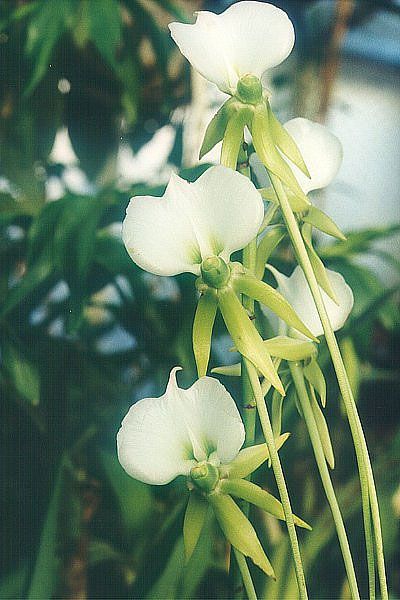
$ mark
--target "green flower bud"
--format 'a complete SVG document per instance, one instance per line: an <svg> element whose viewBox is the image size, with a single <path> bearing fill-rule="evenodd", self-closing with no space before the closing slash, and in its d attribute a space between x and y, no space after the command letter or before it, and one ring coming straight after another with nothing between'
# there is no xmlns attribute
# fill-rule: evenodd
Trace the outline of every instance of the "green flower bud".
<svg viewBox="0 0 400 600"><path fill-rule="evenodd" d="M227 264L219 257L215 256L211 256L203 261L201 265L201 272L203 281L209 286L217 289L221 288L225 286L229 280L230 276L230 270Z"/></svg>
<svg viewBox="0 0 400 600"><path fill-rule="evenodd" d="M237 90L236 94L239 99L243 102L247 104L258 104L262 99L262 85L260 79L253 75L247 74L240 78L237 85Z"/></svg>
<svg viewBox="0 0 400 600"><path fill-rule="evenodd" d="M219 472L216 466L207 463L199 464L191 469L190 474L191 479L194 485L203 491L208 492L214 490L219 480Z"/></svg>

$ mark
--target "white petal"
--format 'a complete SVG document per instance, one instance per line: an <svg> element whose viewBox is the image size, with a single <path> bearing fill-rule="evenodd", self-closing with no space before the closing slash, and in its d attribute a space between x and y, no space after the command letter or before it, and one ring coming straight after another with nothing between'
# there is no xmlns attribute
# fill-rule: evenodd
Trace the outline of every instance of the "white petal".
<svg viewBox="0 0 400 600"><path fill-rule="evenodd" d="M201 261L213 255L220 255L228 261L231 253L242 248L256 236L263 218L263 201L253 184L244 176L225 167L217 166L209 169L193 183L189 183L175 175L171 179L163 198L145 197L135 197L130 201L123 227L123 239L129 253L137 264L148 271L160 275L174 275L185 271L199 274Z"/></svg>
<svg viewBox="0 0 400 600"><path fill-rule="evenodd" d="M215 254L220 255L228 262L231 253L244 247L256 236L263 220L264 208L261 196L249 179L242 175L228 168L221 166L209 168L193 185L197 200L196 215L193 210L193 225L199 237L208 241L207 246L212 249ZM202 251L203 258L207 258L206 252Z"/></svg>
<svg viewBox="0 0 400 600"><path fill-rule="evenodd" d="M295 141L302 155L312 179L307 178L300 170L297 166L288 161L302 189L306 194L312 190L323 188L329 185L338 172L342 162L343 152L341 143L337 137L324 126L304 118L296 118L287 122L284 126Z"/></svg>
<svg viewBox="0 0 400 600"><path fill-rule="evenodd" d="M300 318L316 337L324 334L323 328L307 282L301 267L297 265L289 279L274 269L272 271L278 282L278 289L289 302L298 314ZM341 274L328 269L326 270L329 281L336 296L339 301L339 306L320 288L323 300L334 331L338 330L343 326L349 315L352 309L354 301L352 290L346 282Z"/></svg>
<svg viewBox="0 0 400 600"><path fill-rule="evenodd" d="M171 35L184 55L203 76L215 84L223 91L231 94L235 93L238 79L243 75L251 73L260 78L266 70L281 63L291 52L294 42L294 32L293 25L284 11L270 4L253 1L244 1L231 5L221 16L205 11L197 12L197 22L193 25L174 23L169 24Z"/></svg>
<svg viewBox="0 0 400 600"><path fill-rule="evenodd" d="M146 398L133 405L123 420L117 438L118 458L125 471L134 478L146 483L159 485L168 483L181 474L188 475L192 466L196 464L193 455L191 443L184 420L181 417L181 412L176 408L180 406L180 401L173 389L175 374L175 370L171 373L170 382L164 395L158 398ZM184 392L175 385L177 393Z"/></svg>
<svg viewBox="0 0 400 600"><path fill-rule="evenodd" d="M285 60L292 50L295 39L293 24L283 10L271 4L255 1L243 1L231 5L220 17L227 32L233 49L234 68L239 78L250 73L260 78L266 70L276 66Z"/></svg>
<svg viewBox="0 0 400 600"><path fill-rule="evenodd" d="M174 174L171 178L163 197L141 196L134 197L130 200L123 225L123 238L126 248L134 262L144 269L157 275L174 275L184 272L199 274L199 264L201 260L200 251L191 222L184 205L192 201L191 185Z"/></svg>
<svg viewBox="0 0 400 600"><path fill-rule="evenodd" d="M244 442L245 430L239 412L233 399L227 390L217 379L205 376L196 381L188 390L184 390L185 397L183 406L184 418L193 435L196 439L197 445L205 451L206 456L199 456L197 460L203 460L211 455L216 456L222 464L230 462L238 453Z"/></svg>
<svg viewBox="0 0 400 600"><path fill-rule="evenodd" d="M199 461L207 460L211 456L219 462L229 462L237 455L244 441L245 432L238 410L232 398L225 388L215 378L203 377L187 390L181 389L176 384L175 375L177 367L171 373L166 392L161 398L146 398L133 405L124 419L117 436L118 456L121 464L128 474L141 481L152 484L166 484L179 475L189 475L191 468Z"/></svg>

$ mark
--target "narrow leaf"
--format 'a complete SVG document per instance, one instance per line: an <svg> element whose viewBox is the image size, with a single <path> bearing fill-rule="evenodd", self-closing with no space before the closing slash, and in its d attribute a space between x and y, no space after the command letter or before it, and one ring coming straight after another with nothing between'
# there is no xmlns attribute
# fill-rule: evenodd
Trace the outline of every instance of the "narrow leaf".
<svg viewBox="0 0 400 600"><path fill-rule="evenodd" d="M228 541L238 550L243 554L251 558L253 562L257 565L270 577L275 577L273 569L263 549L255 531L249 520L245 516L231 497L224 494L214 494L209 495L208 499L213 508L215 515L224 534Z"/></svg>
<svg viewBox="0 0 400 600"><path fill-rule="evenodd" d="M306 176L310 178L310 174L299 149L294 140L289 133L279 121L274 114L268 102L267 105L269 121L272 134L275 144L285 156L301 170Z"/></svg>
<svg viewBox="0 0 400 600"><path fill-rule="evenodd" d="M251 503L277 518L281 520L285 520L284 510L281 502L268 492L257 485L244 479L226 479L221 481L221 491ZM312 529L308 524L298 517L294 515L293 516L295 524L303 528L310 530Z"/></svg>
<svg viewBox="0 0 400 600"><path fill-rule="evenodd" d="M269 457L269 453L267 445L264 443L242 449L234 460L226 466L221 467L221 474L223 477L227 477L235 479L247 477L266 461ZM279 450L283 445L290 435L288 432L284 434L280 435L275 439L276 449Z"/></svg>
<svg viewBox="0 0 400 600"><path fill-rule="evenodd" d="M286 235L286 228L282 225L276 225L269 228L259 243L257 249L257 253L255 274L257 278L261 280L263 277L266 263L275 249Z"/></svg>
<svg viewBox="0 0 400 600"><path fill-rule="evenodd" d="M321 210L314 206L310 206L306 214L302 217L303 221L312 225L321 231L340 240L346 241L346 237L340 230L333 220Z"/></svg>
<svg viewBox="0 0 400 600"><path fill-rule="evenodd" d="M322 406L325 407L326 405L326 401L327 393L325 377L316 360L312 360L310 363L303 367L303 371L306 378L312 386L317 392L320 397Z"/></svg>
<svg viewBox="0 0 400 600"><path fill-rule="evenodd" d="M234 291L229 286L218 290L219 306L225 323L238 351L244 356L249 359L271 384L284 395L285 393L283 387L271 358L267 351L264 347L262 338L255 327L250 320L245 310L238 299Z"/></svg>
<svg viewBox="0 0 400 600"><path fill-rule="evenodd" d="M318 340L304 324L290 304L276 289L264 282L260 281L253 276L249 274L238 273L233 280L233 284L236 291L246 295L263 304L269 308L280 318L290 326L299 331L311 339L318 342Z"/></svg>
<svg viewBox="0 0 400 600"><path fill-rule="evenodd" d="M208 507L207 501L199 494L194 491L190 493L188 504L185 513L183 528L183 536L185 552L185 559L187 563L191 557L199 539L206 518Z"/></svg>
<svg viewBox="0 0 400 600"><path fill-rule="evenodd" d="M206 375L210 356L212 332L217 310L217 298L214 290L209 289L200 296L197 306L193 326L193 348L198 374L201 377Z"/></svg>
<svg viewBox="0 0 400 600"><path fill-rule="evenodd" d="M264 341L264 345L272 356L280 358L284 360L293 361L300 361L317 355L317 349L313 342L292 338L285 336L278 336Z"/></svg>
<svg viewBox="0 0 400 600"><path fill-rule="evenodd" d="M26 400L34 406L39 405L40 395L40 379L38 369L29 358L22 351L23 349L7 341L2 347L2 354L3 364L9 375L17 392Z"/></svg>

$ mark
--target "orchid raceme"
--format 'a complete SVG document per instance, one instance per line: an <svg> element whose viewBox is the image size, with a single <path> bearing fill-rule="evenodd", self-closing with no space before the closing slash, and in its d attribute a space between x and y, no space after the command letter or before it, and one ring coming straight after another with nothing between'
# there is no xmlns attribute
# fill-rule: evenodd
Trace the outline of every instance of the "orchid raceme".
<svg viewBox="0 0 400 600"><path fill-rule="evenodd" d="M297 313L313 334L317 337L324 334L320 318L304 274L300 266L296 267L289 278L271 266L267 267L273 274L278 284L278 289L281 293L295 309ZM346 282L341 274L326 268L326 273L334 293L338 300L338 305L320 288L321 294L334 331L340 329L346 321L353 307L354 300L353 293L350 287Z"/></svg>
<svg viewBox="0 0 400 600"><path fill-rule="evenodd" d="M147 196L138 196L131 199L123 226L123 240L132 259L142 268L157 275L174 275L184 272L200 275L200 264L206 259L217 256L228 262L232 253L243 248L256 236L263 218L264 211L262 198L252 183L245 177L221 166L210 168L193 183L189 183L177 175L173 175L162 198Z"/></svg>
<svg viewBox="0 0 400 600"><path fill-rule="evenodd" d="M184 56L188 59L195 69L211 82L216 84L223 92L232 95L236 94L239 80L246 75L252 75L259 80L265 72L283 62L291 52L294 44L294 31L293 26L286 13L277 7L270 4L253 1L242 1L232 5L220 15L205 11L198 12L196 23L192 25L172 22L169 26L173 38Z"/></svg>
<svg viewBox="0 0 400 600"><path fill-rule="evenodd" d="M214 378L202 377L186 390L178 387L176 380L177 368L172 369L165 394L158 398L146 398L133 405L124 419L117 436L117 446L120 463L129 475L143 482L158 485L166 484L180 475L186 476L191 494L185 517L184 536L187 559L191 555L199 538L206 515L207 503L211 505L226 537L239 551L248 556L269 575L273 577L273 570L261 546L254 528L230 496L250 501L279 519L285 519L281 503L269 493L243 479L268 459L269 455L266 445L262 444L241 450L245 436L244 427L236 404L225 388ZM309 528L308 524L294 516L296 525ZM281 446L288 436L284 435L277 439L277 447Z"/></svg>

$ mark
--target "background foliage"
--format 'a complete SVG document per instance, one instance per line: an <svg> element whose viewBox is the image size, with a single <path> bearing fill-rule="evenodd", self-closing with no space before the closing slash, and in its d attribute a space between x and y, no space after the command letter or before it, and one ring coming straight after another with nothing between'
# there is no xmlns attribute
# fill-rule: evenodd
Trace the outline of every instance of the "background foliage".
<svg viewBox="0 0 400 600"><path fill-rule="evenodd" d="M210 522L187 568L183 570L182 523L186 484L179 480L163 488L150 488L127 477L118 464L115 453L115 433L129 405L138 398L162 393L170 367L181 364L188 384L195 378L190 334L196 298L191 276L160 278L143 273L129 259L113 225L122 221L129 197L137 193L161 194L163 190L144 183L128 186L117 181L115 163L121 140L137 152L170 117L172 110L190 101L189 69L174 48L165 25L172 19L184 21L200 3L128 0L11 0L0 3L0 184L0 270L1 506L2 572L0 598L117 598L229 597L231 592L226 570L228 553L214 522ZM385 289L376 274L357 258L376 251L373 243L399 231L394 227L351 232L346 243L319 247L328 267L342 272L355 292L355 309L340 338L374 460L381 503L390 582L394 594L400 594L399 548L399 405L395 395L399 381L398 288ZM284 406L284 429L293 433L282 454L295 510L315 526L312 533L301 534L312 597L346 596L343 569L331 519L322 493L304 427L289 394ZM359 496L352 448L336 385L326 354L326 372L329 379L327 415L336 453L335 478L354 549L362 548ZM50 178L62 178L66 165L55 163L50 154L58 129L66 126L76 155L90 185L84 194L75 192L64 182L64 196L53 202L45 202ZM294 580L290 572L284 533L278 524L256 513L256 519L273 560L280 584L267 584L268 598L289 597ZM169 161L188 179L195 179L207 166L182 170L182 126L178 122ZM212 366L236 358L227 352L230 345L221 322L217 322L217 339L213 349ZM315 27L304 41L302 57L318 66L324 59ZM273 264L289 274L294 263L288 244L273 257ZM259 482L274 491L273 477L265 468L258 475ZM363 554L354 553L361 573L364 568ZM292 10L299 10L314 3L292 3ZM239 397L235 382L223 381Z"/></svg>

